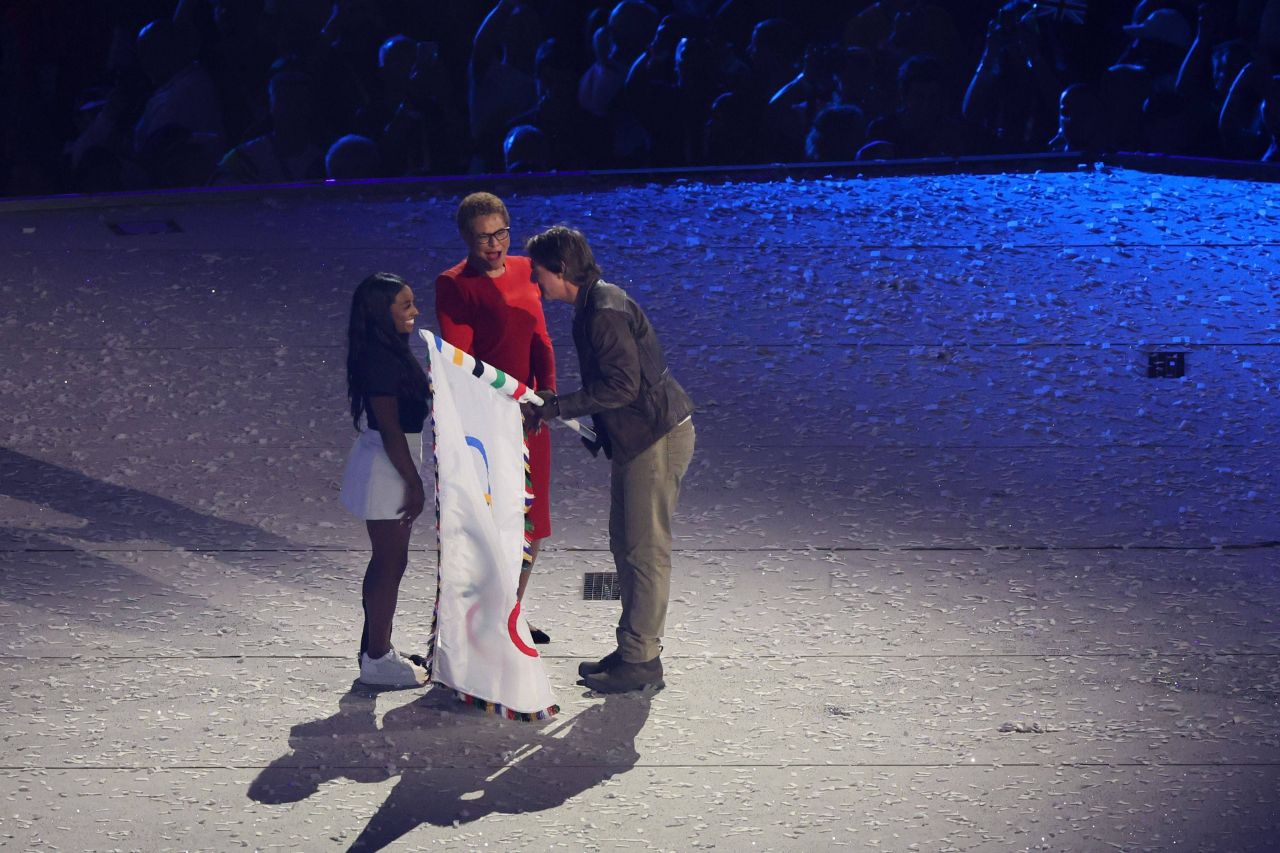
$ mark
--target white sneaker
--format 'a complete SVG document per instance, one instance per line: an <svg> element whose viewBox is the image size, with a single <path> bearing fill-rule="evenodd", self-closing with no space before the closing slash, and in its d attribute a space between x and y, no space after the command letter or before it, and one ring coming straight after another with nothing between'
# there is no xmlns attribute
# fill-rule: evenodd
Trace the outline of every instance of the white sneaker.
<svg viewBox="0 0 1280 853"><path fill-rule="evenodd" d="M422 686L426 680L426 673L424 669L404 658L393 647L383 656L374 660L366 653L361 653L361 660L359 681L369 686L408 688Z"/></svg>

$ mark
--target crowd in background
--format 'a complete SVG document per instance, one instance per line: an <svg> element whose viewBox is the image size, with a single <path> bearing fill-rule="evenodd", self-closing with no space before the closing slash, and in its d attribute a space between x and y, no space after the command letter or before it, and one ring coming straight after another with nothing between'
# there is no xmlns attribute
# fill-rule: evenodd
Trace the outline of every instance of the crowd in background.
<svg viewBox="0 0 1280 853"><path fill-rule="evenodd" d="M800 0L487 0L4 0L0 35L1 195L20 195L443 174L723 165L1066 151L1134 151L1280 162L1280 0L885 0L854 2Z"/></svg>

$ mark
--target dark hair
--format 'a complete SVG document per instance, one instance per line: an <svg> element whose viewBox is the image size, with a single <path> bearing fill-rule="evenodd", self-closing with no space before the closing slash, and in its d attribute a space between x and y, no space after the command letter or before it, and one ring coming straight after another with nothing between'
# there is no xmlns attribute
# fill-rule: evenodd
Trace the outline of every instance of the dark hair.
<svg viewBox="0 0 1280 853"><path fill-rule="evenodd" d="M427 393L427 380L421 366L409 350L407 336L397 333L391 313L391 307L401 290L408 286L402 278L393 274L380 272L371 275L362 281L353 294L348 326L347 377L347 390L353 426L360 430L360 419L366 408L366 398L363 382L362 362L372 347L382 347L391 351L405 367L401 390L406 396L425 397Z"/></svg>
<svg viewBox="0 0 1280 853"><path fill-rule="evenodd" d="M901 93L908 93L913 86L920 84L942 83L945 79L944 67L937 58L928 54L917 54L909 57L899 65L898 76L898 83Z"/></svg>
<svg viewBox="0 0 1280 853"><path fill-rule="evenodd" d="M456 213L456 223L460 233L464 236L470 236L472 220L479 216L485 216L494 214L501 215L506 226L510 227L510 217L506 206L498 196L487 192L475 192L466 196L461 202Z"/></svg>
<svg viewBox="0 0 1280 853"><path fill-rule="evenodd" d="M853 160L865 141L866 125L863 111L853 104L833 104L822 109L815 118L806 140L806 154L810 160L823 162Z"/></svg>
<svg viewBox="0 0 1280 853"><path fill-rule="evenodd" d="M526 244L526 251L531 260L551 272L561 276L573 284L582 287L592 284L601 278L602 271L595 261L589 245L584 235L576 229L558 225L530 238Z"/></svg>

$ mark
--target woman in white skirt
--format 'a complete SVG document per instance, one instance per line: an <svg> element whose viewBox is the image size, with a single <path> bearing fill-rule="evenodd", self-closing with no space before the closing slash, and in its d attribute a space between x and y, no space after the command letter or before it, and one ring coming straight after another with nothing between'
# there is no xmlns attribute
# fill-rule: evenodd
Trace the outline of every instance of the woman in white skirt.
<svg viewBox="0 0 1280 853"><path fill-rule="evenodd" d="M378 272L362 281L353 295L348 331L347 384L353 424L359 433L353 445L342 484L341 501L348 510L365 521L373 552L361 587L364 621L359 657L361 682L382 687L414 687L425 682L425 670L398 654L390 641L400 582L408 563L408 547L414 521L424 511L425 495L419 471L422 453L422 432L429 405L428 379L407 345L418 313L411 288L399 276Z"/></svg>

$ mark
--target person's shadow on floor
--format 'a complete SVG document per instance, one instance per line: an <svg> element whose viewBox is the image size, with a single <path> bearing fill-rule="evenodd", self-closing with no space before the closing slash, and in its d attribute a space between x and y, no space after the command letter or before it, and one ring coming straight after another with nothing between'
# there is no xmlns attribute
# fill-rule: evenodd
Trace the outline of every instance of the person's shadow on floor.
<svg viewBox="0 0 1280 853"><path fill-rule="evenodd" d="M518 814L546 810L633 768L639 758L634 741L648 719L652 693L611 695L574 717L527 723L504 720L458 702L451 691L438 685L417 701L386 713L379 728L375 716L376 693L356 683L340 701L337 715L296 726L290 732L290 752L266 767L249 788L249 798L264 804L297 803L315 794L323 783L342 778L377 784L398 775L400 779L349 849L362 851L379 850L421 825L452 826L477 820L494 813Z"/></svg>
<svg viewBox="0 0 1280 853"><path fill-rule="evenodd" d="M252 578L269 577L274 584L315 592L315 574L341 577L352 572L352 562L363 568L364 561L292 540L247 523L226 519L129 486L119 485L0 446L0 499L19 501L48 512L49 519L38 527L0 526L0 543L10 550L29 549L33 556L0 570L0 599L55 614L58 618L134 634L153 632L154 611L178 608L192 619L208 610L228 626L266 624L271 614L257 615L245 609L231 612L232 604L210 603L197 587L179 588L180 578L170 580L98 554L102 551L128 549L154 542L172 549L214 552L217 562ZM264 551L285 553L307 551L307 560L273 559ZM358 574L353 584L354 610L359 611ZM120 607L119 597L136 599L139 607ZM289 633L271 621L271 633ZM300 636L287 638L305 644L312 638ZM104 596L103 587L117 588Z"/></svg>

